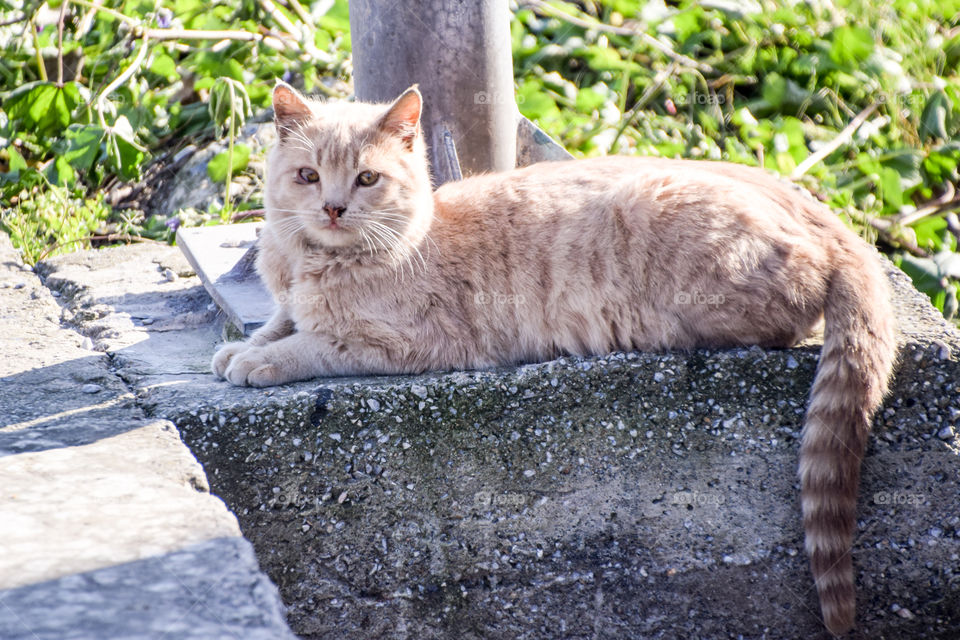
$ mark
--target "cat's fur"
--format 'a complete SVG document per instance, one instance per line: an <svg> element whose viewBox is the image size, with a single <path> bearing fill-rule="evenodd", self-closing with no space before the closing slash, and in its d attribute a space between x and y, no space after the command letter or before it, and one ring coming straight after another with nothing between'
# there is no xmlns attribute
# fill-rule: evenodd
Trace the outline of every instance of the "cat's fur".
<svg viewBox="0 0 960 640"><path fill-rule="evenodd" d="M787 348L806 336L822 316L826 335L803 433L800 468L806 542L827 628L838 634L854 623L854 583L850 556L860 469L872 416L885 394L896 351L886 280L874 252L827 209L757 169L723 163L623 157L549 163L448 184L432 193L419 125L421 95L412 88L391 105L314 103L281 83L273 94L280 141L270 155L266 189L267 221L259 241L258 271L279 303L275 317L245 343L227 345L214 356L213 371L236 385L268 386L319 376L408 373L548 360L562 354L601 354L616 350L658 350L751 345ZM366 170L380 174L373 186L359 186L357 176Z"/></svg>

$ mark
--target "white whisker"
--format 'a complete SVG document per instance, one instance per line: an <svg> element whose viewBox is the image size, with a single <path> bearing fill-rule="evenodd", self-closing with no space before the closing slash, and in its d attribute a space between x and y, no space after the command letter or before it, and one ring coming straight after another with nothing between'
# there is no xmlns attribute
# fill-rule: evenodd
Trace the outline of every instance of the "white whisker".
<svg viewBox="0 0 960 640"><path fill-rule="evenodd" d="M404 276L402 268L402 261L398 255L401 244L401 237L398 232L384 225L370 221L369 231L384 241L384 243L388 244L389 248L385 246L385 250L391 254L395 266L400 266L399 276L402 283Z"/></svg>
<svg viewBox="0 0 960 640"><path fill-rule="evenodd" d="M372 229L378 229L382 233L389 233L393 241L397 262L403 274L403 265L408 264L411 272L411 277L415 277L414 255L418 259L422 268L426 271L426 262L421 253L418 247L409 242L397 231L387 226L375 221L368 221ZM408 250L404 251L403 250L405 244Z"/></svg>
<svg viewBox="0 0 960 640"><path fill-rule="evenodd" d="M376 251L365 229L361 228L360 227L359 232L362 238L367 245L371 256L376 254Z"/></svg>

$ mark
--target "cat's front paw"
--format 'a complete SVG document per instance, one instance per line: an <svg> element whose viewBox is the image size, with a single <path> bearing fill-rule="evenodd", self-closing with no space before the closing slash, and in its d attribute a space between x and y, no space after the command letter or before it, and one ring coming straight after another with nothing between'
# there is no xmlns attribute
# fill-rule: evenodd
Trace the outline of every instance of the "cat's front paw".
<svg viewBox="0 0 960 640"><path fill-rule="evenodd" d="M232 359L238 354L248 350L252 346L247 342L230 342L221 346L214 355L211 362L211 369L215 377L219 379L223 379Z"/></svg>
<svg viewBox="0 0 960 640"><path fill-rule="evenodd" d="M282 384L292 379L279 364L271 360L269 350L259 347L252 347L232 357L224 375L229 382L238 386L266 387Z"/></svg>

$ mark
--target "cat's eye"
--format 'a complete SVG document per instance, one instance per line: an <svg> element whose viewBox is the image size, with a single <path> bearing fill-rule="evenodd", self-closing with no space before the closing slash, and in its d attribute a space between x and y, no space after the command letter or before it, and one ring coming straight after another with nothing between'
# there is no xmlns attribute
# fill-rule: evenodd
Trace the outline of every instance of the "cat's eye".
<svg viewBox="0 0 960 640"><path fill-rule="evenodd" d="M299 179L305 182L310 183L315 183L319 181L319 174L314 169L308 168L300 168L298 171L298 175Z"/></svg>
<svg viewBox="0 0 960 640"><path fill-rule="evenodd" d="M373 171L367 170L360 173L357 177L356 181L358 185L363 186L370 186L377 182L379 178L379 174Z"/></svg>

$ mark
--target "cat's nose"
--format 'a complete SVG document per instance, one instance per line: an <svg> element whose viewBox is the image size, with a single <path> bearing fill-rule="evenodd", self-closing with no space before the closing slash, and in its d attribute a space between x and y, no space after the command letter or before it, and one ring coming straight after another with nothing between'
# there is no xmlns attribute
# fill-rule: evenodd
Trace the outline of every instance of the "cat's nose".
<svg viewBox="0 0 960 640"><path fill-rule="evenodd" d="M332 222L336 221L336 220L342 216L346 208L342 206L325 203L322 210L326 211Z"/></svg>

